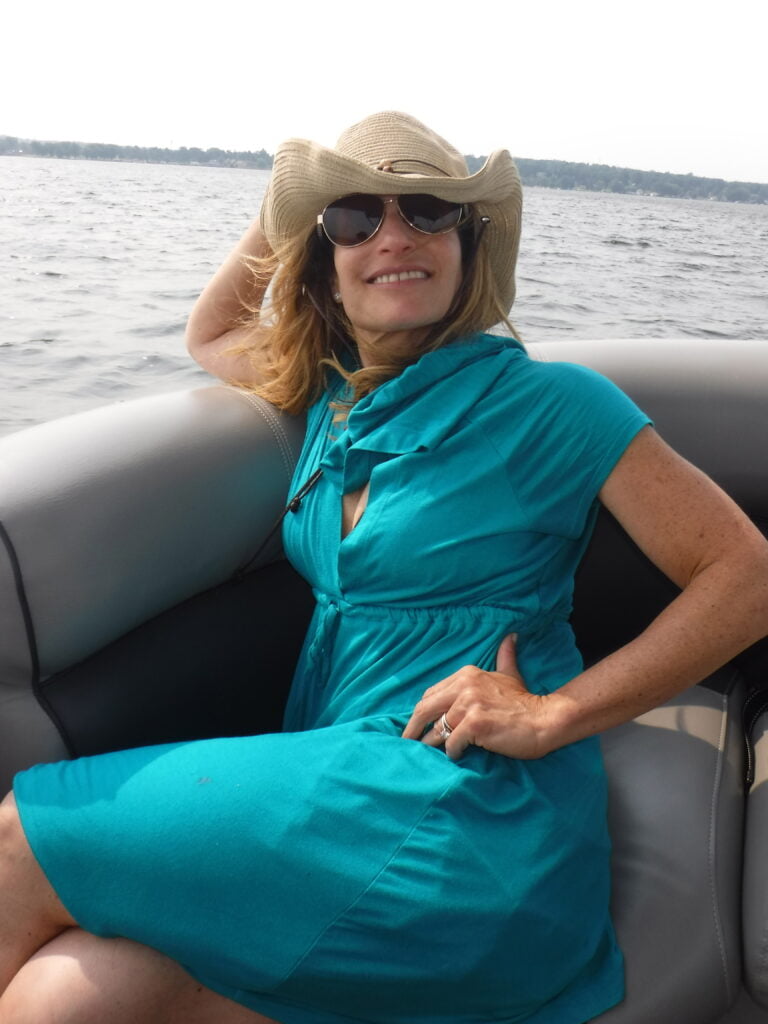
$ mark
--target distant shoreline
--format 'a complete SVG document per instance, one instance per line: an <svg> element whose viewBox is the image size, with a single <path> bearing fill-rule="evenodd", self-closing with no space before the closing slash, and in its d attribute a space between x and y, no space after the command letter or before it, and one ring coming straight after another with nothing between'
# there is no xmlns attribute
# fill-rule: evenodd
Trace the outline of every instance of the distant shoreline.
<svg viewBox="0 0 768 1024"><path fill-rule="evenodd" d="M591 164L554 160L516 158L523 184L572 191L589 191L768 205L768 184L727 181L721 179ZM174 149L107 144L32 140L0 135L0 155L182 165L271 170L273 157L265 151L228 151L215 148L204 150L195 147ZM472 174L484 164L486 157L466 156L469 169Z"/></svg>

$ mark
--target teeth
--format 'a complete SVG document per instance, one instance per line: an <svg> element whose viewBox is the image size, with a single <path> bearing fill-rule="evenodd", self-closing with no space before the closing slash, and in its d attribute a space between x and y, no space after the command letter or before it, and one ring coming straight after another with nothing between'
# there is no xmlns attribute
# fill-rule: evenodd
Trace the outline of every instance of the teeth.
<svg viewBox="0 0 768 1024"><path fill-rule="evenodd" d="M386 283L393 283L410 279L426 279L428 275L426 272L419 270L412 270L398 273L384 274L375 277L372 282L373 284Z"/></svg>

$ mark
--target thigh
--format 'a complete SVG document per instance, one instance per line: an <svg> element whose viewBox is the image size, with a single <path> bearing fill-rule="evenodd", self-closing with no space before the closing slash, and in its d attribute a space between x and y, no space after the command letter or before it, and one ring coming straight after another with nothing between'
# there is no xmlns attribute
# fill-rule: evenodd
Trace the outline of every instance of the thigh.
<svg viewBox="0 0 768 1024"><path fill-rule="evenodd" d="M73 927L51 941L34 955L17 974L0 1000L0 1021L4 1024L102 1024L106 1019L112 1024L134 1024L138 1019L144 1024L279 1024L204 987L173 961L150 948L125 939L103 939Z"/></svg>
<svg viewBox="0 0 768 1024"><path fill-rule="evenodd" d="M13 797L9 794L0 805L0 994L19 969L35 952L63 930L75 923L59 900L39 866L28 844L21 825Z"/></svg>
<svg viewBox="0 0 768 1024"><path fill-rule="evenodd" d="M44 918L47 925L58 930L76 924L71 916L61 903L42 870L29 845L21 823L13 794L9 793L0 803L0 905L4 912L0 917L4 924L19 917L10 910L14 903L25 910L30 921ZM29 928L29 924L25 920L24 927Z"/></svg>

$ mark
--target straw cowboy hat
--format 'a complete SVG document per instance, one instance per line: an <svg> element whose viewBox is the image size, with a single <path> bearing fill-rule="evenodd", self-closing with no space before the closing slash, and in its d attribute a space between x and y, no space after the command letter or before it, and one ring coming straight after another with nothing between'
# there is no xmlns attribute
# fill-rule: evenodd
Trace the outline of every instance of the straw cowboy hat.
<svg viewBox="0 0 768 1024"><path fill-rule="evenodd" d="M260 216L262 229L273 249L315 227L317 215L329 203L349 194L362 193L385 195L427 193L452 202L471 204L477 215L490 218L480 245L487 248L502 304L509 310L515 297L514 273L519 244L522 200L521 180L508 150L494 151L480 170L470 176L463 156L442 138L408 114L388 111L370 116L344 131L333 150L304 139L289 139L278 148Z"/></svg>

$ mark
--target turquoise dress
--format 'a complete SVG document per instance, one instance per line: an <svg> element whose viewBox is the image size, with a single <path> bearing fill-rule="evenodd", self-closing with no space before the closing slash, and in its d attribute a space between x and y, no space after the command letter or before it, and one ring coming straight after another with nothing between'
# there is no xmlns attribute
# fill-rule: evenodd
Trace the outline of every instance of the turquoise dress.
<svg viewBox="0 0 768 1024"><path fill-rule="evenodd" d="M355 405L345 424L335 423L327 395L311 409L294 491L320 466L323 475L284 525L287 556L313 586L318 602L296 673L282 734L160 746L32 769L16 778L15 789L26 833L41 864L76 921L95 934L128 936L171 955L208 986L285 1024L513 1024L582 1024L623 998L622 962L609 917L609 843L605 821L606 789L598 739L583 740L537 760L519 761L472 747L454 764L442 750L400 738L415 703L426 688L468 663L492 669L501 639L516 631L519 667L531 691L548 693L581 671L569 620L573 574L594 523L597 493L627 445L648 420L611 382L580 366L532 362L515 341L480 335L428 354ZM369 500L359 524L341 538L342 495L370 481Z"/></svg>

